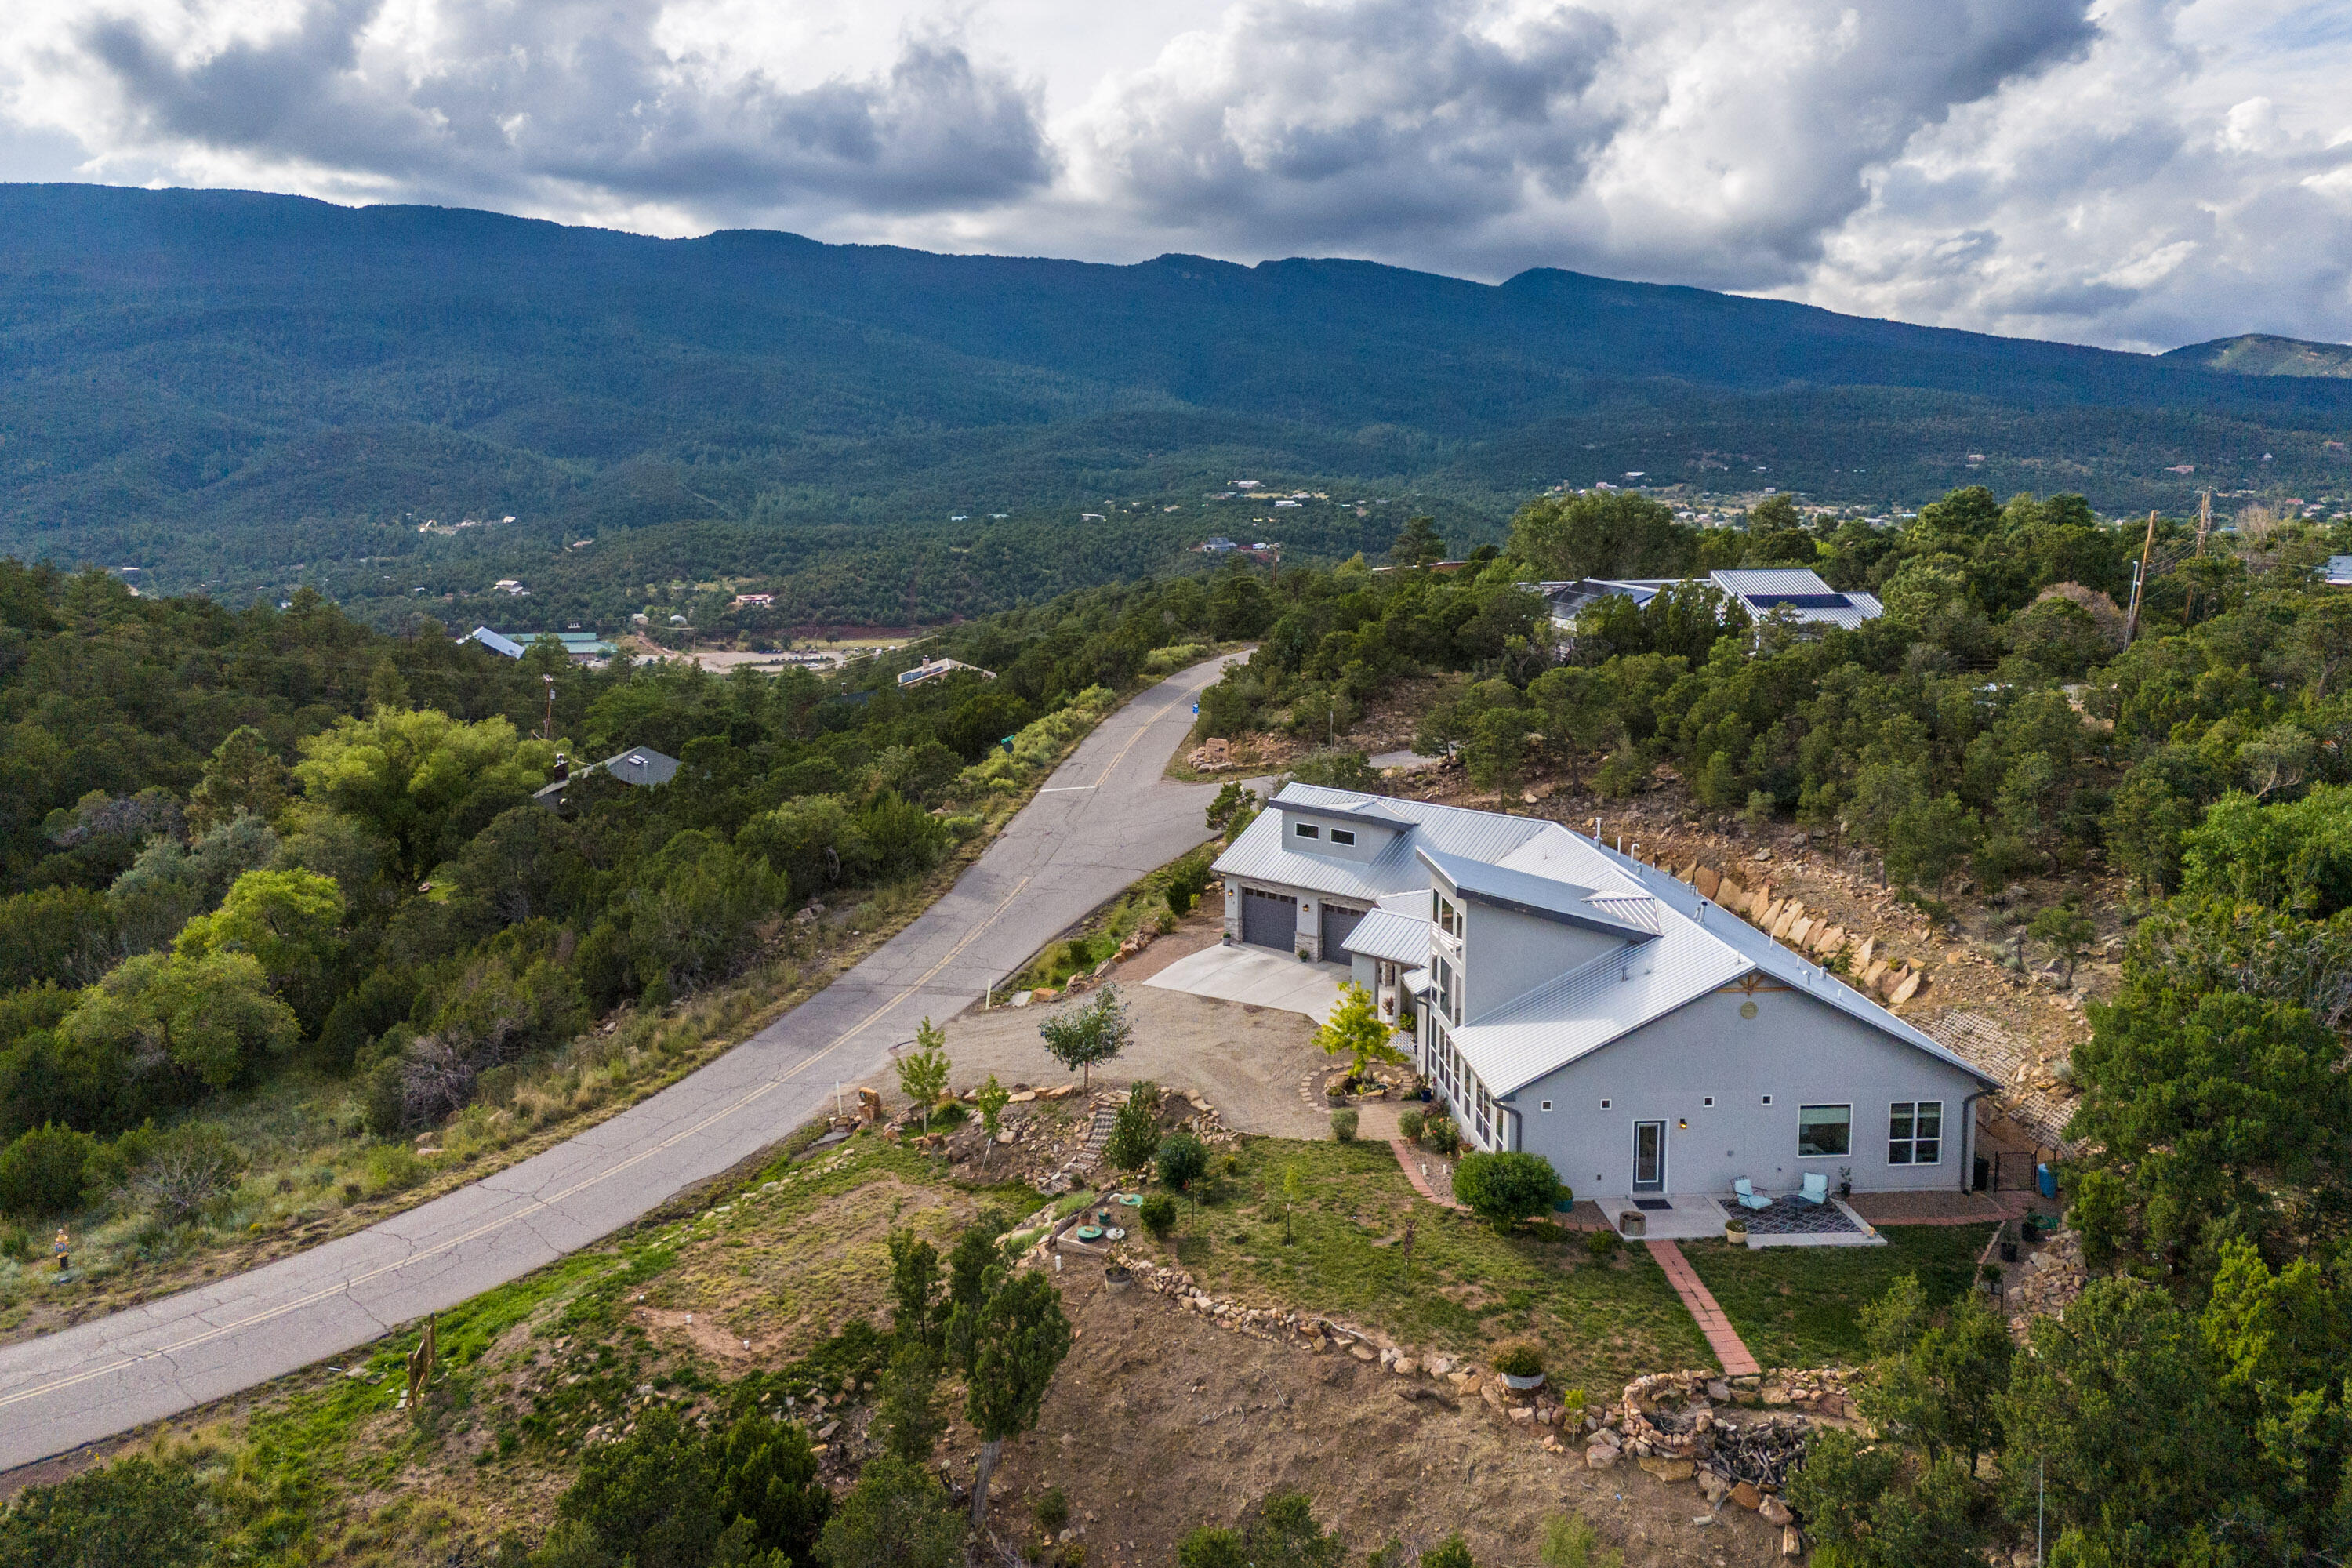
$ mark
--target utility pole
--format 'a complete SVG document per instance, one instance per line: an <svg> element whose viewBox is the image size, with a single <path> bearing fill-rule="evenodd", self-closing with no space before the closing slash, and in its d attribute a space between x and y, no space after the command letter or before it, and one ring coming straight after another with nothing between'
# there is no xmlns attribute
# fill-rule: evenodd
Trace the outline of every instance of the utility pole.
<svg viewBox="0 0 2352 1568"><path fill-rule="evenodd" d="M2158 514L2152 510L2147 523L2142 556L2135 571L2129 611L2127 615L2126 633L2126 647L2134 639L2144 593L2146 577L2152 551L2153 534Z"/></svg>
<svg viewBox="0 0 2352 1568"><path fill-rule="evenodd" d="M542 677L546 690L546 714L543 730L543 739L551 742L552 739L552 710L555 692L554 676L546 673Z"/></svg>
<svg viewBox="0 0 2352 1568"><path fill-rule="evenodd" d="M2205 552L2210 524L2211 492L2210 489L2200 493L2200 497L2195 551L2196 557L2201 558ZM2184 613L2184 620L2193 626L2195 619L2194 609L2196 592L2193 577Z"/></svg>

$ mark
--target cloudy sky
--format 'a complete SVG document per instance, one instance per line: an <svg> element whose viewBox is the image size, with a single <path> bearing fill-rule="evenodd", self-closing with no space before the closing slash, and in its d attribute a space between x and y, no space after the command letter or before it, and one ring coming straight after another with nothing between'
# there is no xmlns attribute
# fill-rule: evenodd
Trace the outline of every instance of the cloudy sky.
<svg viewBox="0 0 2352 1568"><path fill-rule="evenodd" d="M0 37L0 177L257 187L352 202L427 200L675 236L752 225L845 240L1128 261L1174 249L1248 261L1289 255L1351 255L1495 280L1536 265L1768 294L1919 321L2145 349L2247 331L2352 341L2352 5L2346 0L1171 0L1120 5L1094 0L20 0Z"/></svg>

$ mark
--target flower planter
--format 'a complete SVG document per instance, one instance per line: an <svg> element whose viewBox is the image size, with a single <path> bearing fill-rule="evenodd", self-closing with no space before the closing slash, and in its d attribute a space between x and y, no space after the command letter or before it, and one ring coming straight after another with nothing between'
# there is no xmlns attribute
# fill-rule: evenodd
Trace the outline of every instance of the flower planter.
<svg viewBox="0 0 2352 1568"><path fill-rule="evenodd" d="M1727 1223L1725 1227L1725 1237L1727 1242L1736 1245L1747 1245L1749 1232L1744 1224L1735 1221Z"/></svg>
<svg viewBox="0 0 2352 1568"><path fill-rule="evenodd" d="M1124 1267L1113 1266L1106 1268L1104 1278L1107 1288L1113 1292L1124 1291L1131 1286L1133 1279L1131 1272Z"/></svg>
<svg viewBox="0 0 2352 1568"><path fill-rule="evenodd" d="M1622 1211L1618 1216L1620 1234L1628 1237L1641 1237L1646 1234L1646 1217L1640 1210Z"/></svg>

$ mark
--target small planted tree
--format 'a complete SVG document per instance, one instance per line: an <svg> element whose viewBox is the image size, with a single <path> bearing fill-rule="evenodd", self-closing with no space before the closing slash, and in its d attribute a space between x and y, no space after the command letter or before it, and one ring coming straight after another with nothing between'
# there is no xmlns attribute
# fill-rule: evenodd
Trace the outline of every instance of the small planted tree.
<svg viewBox="0 0 2352 1568"><path fill-rule="evenodd" d="M1499 1230L1507 1230L1520 1222L1548 1211L1566 1191L1548 1160L1539 1155L1520 1152L1473 1152L1463 1157L1454 1172L1454 1194L1475 1213Z"/></svg>
<svg viewBox="0 0 2352 1568"><path fill-rule="evenodd" d="M975 1101L987 1139L984 1163L992 1159L992 1151L1001 1131L1003 1113L1010 1100L1010 1093L992 1072L975 1096Z"/></svg>
<svg viewBox="0 0 2352 1568"><path fill-rule="evenodd" d="M2059 905L2044 909L2036 914L2028 927L2028 936L2043 945L2063 966L2064 980L2071 985L2077 963L2096 934L2092 920L2078 909Z"/></svg>
<svg viewBox="0 0 2352 1568"><path fill-rule="evenodd" d="M1040 1034L1048 1053L1066 1069L1082 1071L1082 1088L1090 1089L1090 1066L1118 1057L1132 1038L1132 1026L1114 985L1106 985L1087 1002L1058 1010L1040 1024Z"/></svg>
<svg viewBox="0 0 2352 1568"><path fill-rule="evenodd" d="M1124 1171L1140 1170L1151 1163L1160 1142L1157 1118L1160 1094L1157 1085L1143 1079L1131 1087L1128 1100L1120 1108L1104 1154L1113 1169Z"/></svg>
<svg viewBox="0 0 2352 1568"><path fill-rule="evenodd" d="M1361 1079L1374 1064L1402 1067L1409 1064L1407 1057L1392 1042L1392 1032L1388 1023L1381 1017L1371 994L1365 987L1351 981L1341 984L1342 1001L1313 1036L1314 1043L1328 1055L1349 1057L1350 1079Z"/></svg>
<svg viewBox="0 0 2352 1568"><path fill-rule="evenodd" d="M929 1117L945 1090L951 1065L944 1048L944 1032L926 1016L919 1026L913 1049L896 1058L895 1069L899 1088L922 1110L924 1132L928 1133Z"/></svg>
<svg viewBox="0 0 2352 1568"><path fill-rule="evenodd" d="M971 1338L971 1355L967 1369L966 1416L982 1439L973 1488L972 1523L976 1529L984 1522L989 1482L1005 1439L1034 1428L1045 1395L1074 1338L1057 1291L1046 1274L1031 1272L1003 1280L980 1306Z"/></svg>
<svg viewBox="0 0 2352 1568"><path fill-rule="evenodd" d="M943 1298L941 1261L936 1248L909 1231L897 1231L888 1236L887 1244L892 1264L891 1288L895 1304L893 1336L900 1345L918 1344L938 1349L943 1345L948 1303Z"/></svg>
<svg viewBox="0 0 2352 1568"><path fill-rule="evenodd" d="M1181 1129L1167 1137L1160 1145L1156 1157L1159 1176L1163 1184L1175 1191L1185 1191L1206 1172L1209 1161L1208 1147L1195 1135Z"/></svg>

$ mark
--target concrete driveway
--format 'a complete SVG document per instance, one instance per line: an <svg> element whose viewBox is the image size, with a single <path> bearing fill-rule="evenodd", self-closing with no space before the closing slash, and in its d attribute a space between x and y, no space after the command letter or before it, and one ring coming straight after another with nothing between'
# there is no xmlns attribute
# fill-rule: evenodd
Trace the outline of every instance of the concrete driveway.
<svg viewBox="0 0 2352 1568"><path fill-rule="evenodd" d="M1212 998L1292 1011L1322 1025L1340 1000L1338 986L1350 975L1349 968L1337 964L1301 963L1296 957L1256 947L1234 944L1210 947L1179 960L1145 981L1144 984Z"/></svg>
<svg viewBox="0 0 2352 1568"><path fill-rule="evenodd" d="M1207 839L1203 811L1218 786L1168 782L1162 771L1190 725L1192 700L1221 674L1223 658L1196 666L1142 693L1104 721L945 897L881 949L765 1030L690 1077L556 1148L368 1229L230 1279L0 1350L0 1469L12 1468L209 1402L375 1340L397 1326L522 1276L638 1218L677 1192L726 1171L831 1105L835 1086L879 1078L890 1045L910 1037L920 1016L953 1016L1066 928L1142 875Z"/></svg>

